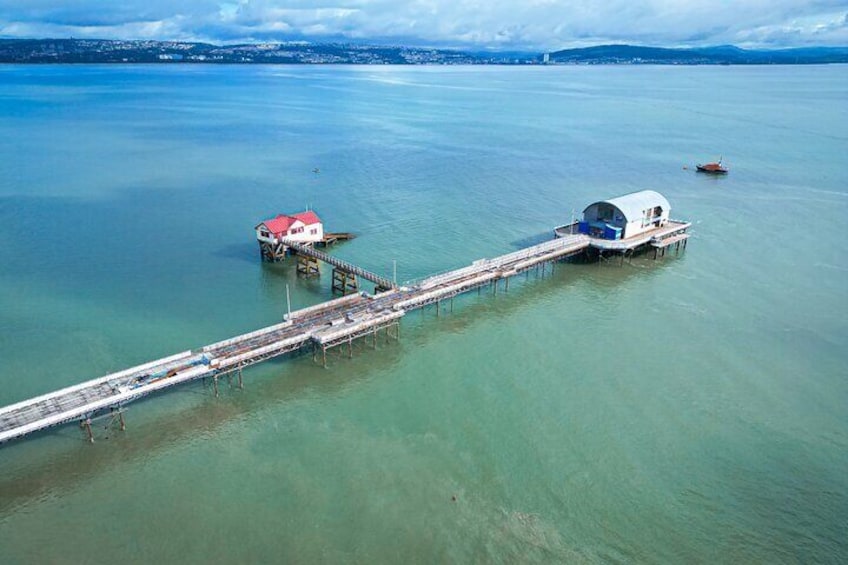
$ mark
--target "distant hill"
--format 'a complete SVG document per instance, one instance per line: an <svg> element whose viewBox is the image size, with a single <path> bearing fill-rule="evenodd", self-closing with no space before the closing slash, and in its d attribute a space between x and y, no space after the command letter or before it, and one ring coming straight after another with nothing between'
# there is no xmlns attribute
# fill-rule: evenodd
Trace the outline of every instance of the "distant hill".
<svg viewBox="0 0 848 565"><path fill-rule="evenodd" d="M216 45L207 43L133 40L64 39L0 39L0 63L209 63L232 64L524 64L538 62L539 56L534 53L472 53L453 50L392 46L376 46L334 43L315 44L304 42Z"/></svg>
<svg viewBox="0 0 848 565"><path fill-rule="evenodd" d="M0 39L0 63L120 63L291 64L367 64L426 65L537 64L544 62L544 56L536 53L515 52L461 51L448 49L333 43L317 43L299 42L220 45L198 42L80 39ZM848 63L848 47L820 47L772 50L746 50L731 46L685 49L677 49L623 45L604 45L586 48L563 50L548 54L549 64L673 64L700 65Z"/></svg>
<svg viewBox="0 0 848 565"><path fill-rule="evenodd" d="M796 64L848 63L848 47L819 47L766 50L748 50L732 46L721 46L701 48L663 48L626 45L604 45L584 48L562 50L548 54L550 63L594 64L663 64L710 65Z"/></svg>

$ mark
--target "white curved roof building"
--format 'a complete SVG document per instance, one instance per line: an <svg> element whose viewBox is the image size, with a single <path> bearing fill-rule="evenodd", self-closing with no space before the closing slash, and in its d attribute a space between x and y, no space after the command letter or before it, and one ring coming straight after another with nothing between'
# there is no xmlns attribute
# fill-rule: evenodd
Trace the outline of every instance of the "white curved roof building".
<svg viewBox="0 0 848 565"><path fill-rule="evenodd" d="M616 231L620 230L620 235L614 239L629 238L665 225L669 219L670 206L667 199L658 192L651 190L643 190L614 198L595 202L586 207L583 213L583 221L590 227L600 228L602 232Z"/></svg>

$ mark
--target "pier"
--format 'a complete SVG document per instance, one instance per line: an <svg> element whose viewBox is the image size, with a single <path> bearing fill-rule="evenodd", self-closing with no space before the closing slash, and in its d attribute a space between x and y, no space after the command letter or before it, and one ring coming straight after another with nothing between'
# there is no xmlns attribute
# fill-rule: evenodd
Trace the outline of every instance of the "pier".
<svg viewBox="0 0 848 565"><path fill-rule="evenodd" d="M345 345L351 357L353 340L370 339L375 346L381 334L388 340L400 338L400 321L407 312L435 304L438 313L441 302L471 290L489 286L496 293L501 283L508 289L510 277L536 269L543 274L558 262L592 250L598 253L613 252L625 254L643 248L663 249L686 240L689 223L671 220L630 240L610 241L575 232L575 225L556 228L554 239L490 259L480 259L464 267L426 278L414 284L399 287L391 280L297 242L282 242L304 256L326 262L341 271L370 280L378 288L374 294L357 292L288 314L283 322L196 349L186 351L7 406L0 410L0 443L27 436L40 430L77 421L91 442L95 440L91 425L92 419L102 417L117 419L124 430L123 406L142 397L192 381L210 379L217 397L219 379L223 376L236 377L239 389L243 386L243 369L260 362L296 352L311 353L313 360L326 366L328 349Z"/></svg>
<svg viewBox="0 0 848 565"><path fill-rule="evenodd" d="M382 292L396 288L396 283L382 276L378 275L351 263L315 249L312 245L298 242L281 237L280 241L282 245L296 252L298 259L298 272L305 274L313 274L317 269L316 261L322 261L334 267L333 290L339 290L342 294L346 294L348 290L358 290L357 276L372 282L376 285L376 292Z"/></svg>

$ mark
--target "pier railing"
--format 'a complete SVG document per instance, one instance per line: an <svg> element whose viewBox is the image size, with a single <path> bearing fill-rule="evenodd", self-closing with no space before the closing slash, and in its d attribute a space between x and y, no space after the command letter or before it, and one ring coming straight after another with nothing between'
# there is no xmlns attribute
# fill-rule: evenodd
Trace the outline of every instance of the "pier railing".
<svg viewBox="0 0 848 565"><path fill-rule="evenodd" d="M384 289L391 289L396 288L396 284L387 278L368 271L358 266L346 261L317 250L308 245L281 237L280 242L284 245L293 249L299 254L309 256L331 265L341 270L355 275L372 282Z"/></svg>

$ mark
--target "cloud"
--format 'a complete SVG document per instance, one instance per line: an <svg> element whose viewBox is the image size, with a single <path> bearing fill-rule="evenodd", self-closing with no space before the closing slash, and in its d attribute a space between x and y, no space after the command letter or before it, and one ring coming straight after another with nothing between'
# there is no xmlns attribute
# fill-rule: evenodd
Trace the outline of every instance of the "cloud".
<svg viewBox="0 0 848 565"><path fill-rule="evenodd" d="M848 17L843 0L608 0L603 3L592 0L267 0L123 0L115 3L96 0L0 0L0 37L78 37L168 39L232 42L305 40L318 41L357 41L476 48L547 50L601 43L629 43L677 46L733 43L754 46L848 45Z"/></svg>
<svg viewBox="0 0 848 565"><path fill-rule="evenodd" d="M752 42L757 44L778 47L788 45L848 45L848 12L841 14L834 14L829 17L808 17L794 18L786 22L774 25L765 25L740 32L738 36L738 42L744 44Z"/></svg>

